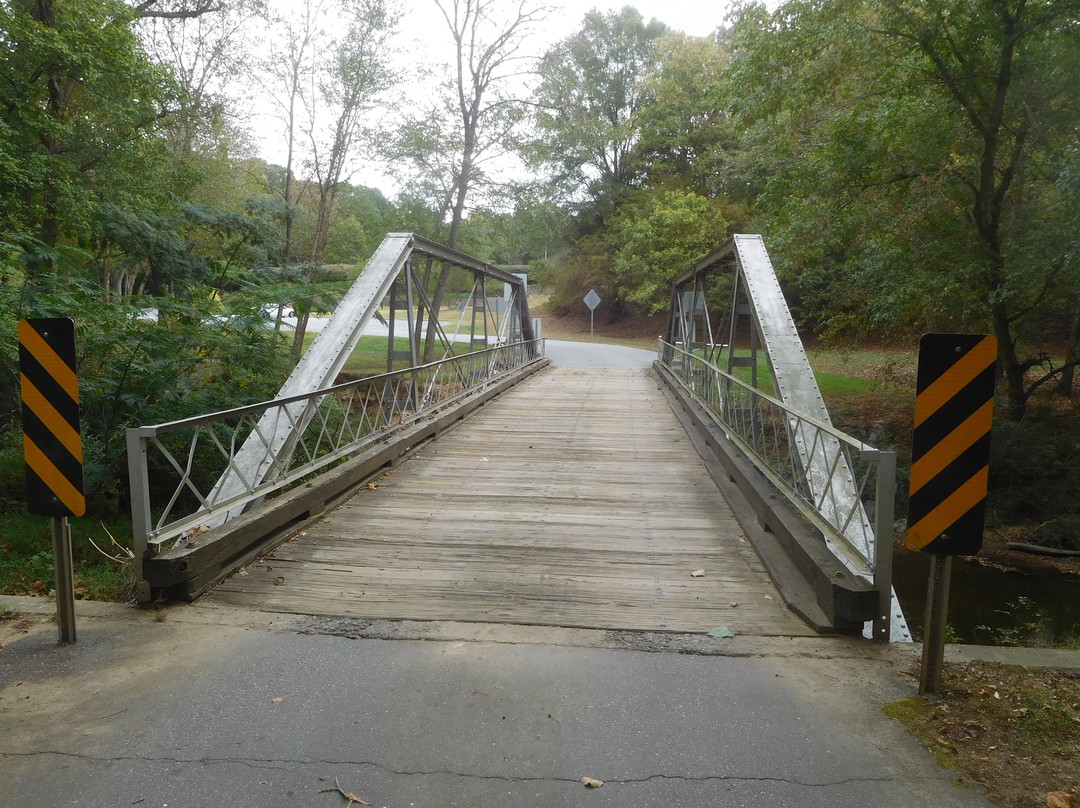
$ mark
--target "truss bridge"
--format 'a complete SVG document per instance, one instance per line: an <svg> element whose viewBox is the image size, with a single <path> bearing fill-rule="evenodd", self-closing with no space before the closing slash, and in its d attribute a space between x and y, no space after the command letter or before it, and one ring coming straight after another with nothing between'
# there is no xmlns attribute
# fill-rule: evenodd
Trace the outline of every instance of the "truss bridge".
<svg viewBox="0 0 1080 808"><path fill-rule="evenodd" d="M880 641L911 640L890 584L896 458L834 429L760 235L738 235L689 268L673 285L668 329L653 352L545 341L529 312L526 279L412 234L389 234L274 400L227 412L128 430L128 452L141 600L208 597L225 606L365 619L502 623L661 632L729 631L749 635L858 634ZM344 364L374 320L386 328L385 373L345 379Z"/></svg>

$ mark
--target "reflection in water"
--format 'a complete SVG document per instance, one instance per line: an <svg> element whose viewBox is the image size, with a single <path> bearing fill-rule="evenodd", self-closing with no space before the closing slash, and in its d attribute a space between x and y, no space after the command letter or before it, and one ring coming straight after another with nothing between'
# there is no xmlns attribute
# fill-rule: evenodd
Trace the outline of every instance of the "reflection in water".
<svg viewBox="0 0 1080 808"><path fill-rule="evenodd" d="M1052 570L1035 574L1008 572L984 565L971 558L958 557L953 560L948 617L948 639L953 642L993 645L1049 646L1080 637L1080 576L1065 575ZM921 640L925 613L930 561L929 555L897 547L894 558L894 585L914 638Z"/></svg>

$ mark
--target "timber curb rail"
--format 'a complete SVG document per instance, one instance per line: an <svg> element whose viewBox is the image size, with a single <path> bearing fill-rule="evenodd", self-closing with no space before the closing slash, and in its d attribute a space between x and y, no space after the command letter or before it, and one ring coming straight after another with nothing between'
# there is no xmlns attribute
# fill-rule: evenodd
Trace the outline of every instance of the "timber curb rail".
<svg viewBox="0 0 1080 808"><path fill-rule="evenodd" d="M821 534L803 521L769 485L767 480L724 434L707 413L685 391L671 372L661 362L655 362L653 369L676 414L715 482L727 498L771 578L789 607L819 632L861 633L864 622L873 618L877 605L878 594L869 584L850 573L826 548ZM750 508L740 507L740 496Z"/></svg>

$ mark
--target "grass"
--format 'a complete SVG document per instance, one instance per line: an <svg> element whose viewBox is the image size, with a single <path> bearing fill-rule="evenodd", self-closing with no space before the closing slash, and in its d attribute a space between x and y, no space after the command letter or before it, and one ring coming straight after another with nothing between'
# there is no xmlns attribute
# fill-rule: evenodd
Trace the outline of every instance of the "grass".
<svg viewBox="0 0 1080 808"><path fill-rule="evenodd" d="M823 396L843 396L875 391L881 388L880 382L858 376L846 375L836 372L826 372L817 370L816 362L812 362L815 378ZM767 361L766 353L762 349L757 356L758 388L767 395L774 395L774 385L772 379L772 374ZM733 375L749 385L752 380L752 369L748 367L735 367ZM728 360L728 352L724 349L714 359L714 365L725 370ZM852 364L850 370L858 371L858 365ZM696 355L703 356L703 351L696 351ZM833 367L833 362L826 366Z"/></svg>
<svg viewBox="0 0 1080 808"><path fill-rule="evenodd" d="M55 577L51 532L51 520L11 509L0 514L0 595L46 595L53 589ZM112 601L124 601L132 598L134 582L131 568L105 558L91 544L91 538L100 547L107 550L111 545L109 532L125 545L130 546L130 524L121 519L105 525L91 519L77 518L71 520L75 596L80 599Z"/></svg>
<svg viewBox="0 0 1080 808"><path fill-rule="evenodd" d="M386 373L387 339L381 336L362 336L343 367L342 372L356 378L362 378ZM408 351L410 347L409 338L397 337L394 341L394 351ZM459 354L471 350L468 342L454 342L454 351ZM309 331L304 337L304 351L308 349L318 334ZM404 363L396 362L395 368L404 368Z"/></svg>

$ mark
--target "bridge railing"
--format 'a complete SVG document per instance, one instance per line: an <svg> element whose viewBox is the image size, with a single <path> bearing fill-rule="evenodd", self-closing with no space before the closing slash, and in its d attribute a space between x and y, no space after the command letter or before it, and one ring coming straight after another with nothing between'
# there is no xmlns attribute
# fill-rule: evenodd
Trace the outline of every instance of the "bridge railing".
<svg viewBox="0 0 1080 808"><path fill-rule="evenodd" d="M850 561L853 569L887 593L891 588L892 540L896 478L896 453L876 449L824 423L796 411L691 352L660 339L659 358L721 426L732 441L814 526ZM868 520L866 511L873 509L873 523Z"/></svg>
<svg viewBox="0 0 1080 808"><path fill-rule="evenodd" d="M334 464L359 453L433 413L489 387L514 370L544 356L544 340L509 343L448 358L438 362L345 383L309 393L159 425L134 427L126 430L135 545L139 557L156 554L167 542L182 542L205 529L207 522L221 523L224 514L237 515L249 504L292 488ZM237 452L253 434L273 463L262 479L247 479L235 462ZM280 433L289 433L288 444L282 451Z"/></svg>

